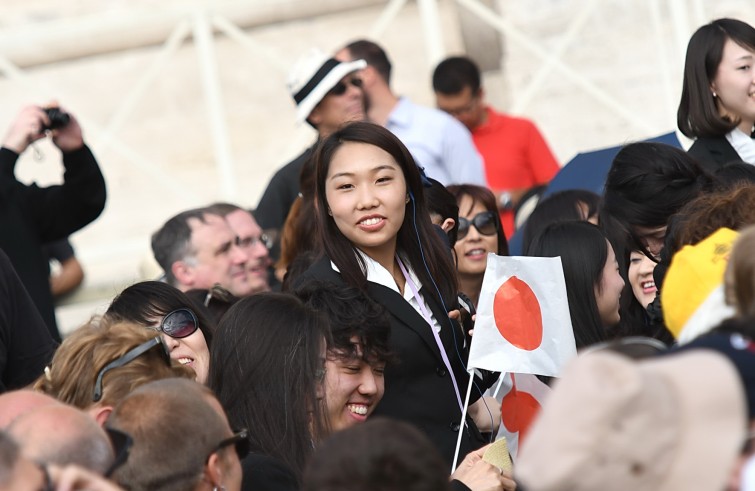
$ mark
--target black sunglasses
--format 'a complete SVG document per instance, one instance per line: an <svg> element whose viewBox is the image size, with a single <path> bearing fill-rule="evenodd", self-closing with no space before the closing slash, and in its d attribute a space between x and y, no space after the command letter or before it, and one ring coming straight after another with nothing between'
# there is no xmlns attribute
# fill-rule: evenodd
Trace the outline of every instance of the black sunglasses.
<svg viewBox="0 0 755 491"><path fill-rule="evenodd" d="M111 477L114 471L116 470L127 461L130 450L133 444L133 439L129 434L114 428L106 428L104 429L108 436L114 452L115 459L104 475L107 478Z"/></svg>
<svg viewBox="0 0 755 491"><path fill-rule="evenodd" d="M98 402L102 399L103 393L102 383L105 373L113 369L118 368L127 364L148 351L152 348L159 345L161 348L161 354L169 367L171 364L170 355L168 349L162 341L161 335L156 337L139 345L125 353L124 355L111 362L106 365L98 372L92 398L93 402Z"/></svg>
<svg viewBox="0 0 755 491"><path fill-rule="evenodd" d="M341 80L328 91L327 95L340 96L344 94L347 90L349 84L357 88L362 88L364 82L359 78L353 77L345 81Z"/></svg>
<svg viewBox="0 0 755 491"><path fill-rule="evenodd" d="M496 234L498 230L498 225L494 214L488 210L477 214L470 220L463 217L459 217L459 225L457 233L457 241L465 238L469 231L471 224L475 227L480 234L487 236L491 236Z"/></svg>
<svg viewBox="0 0 755 491"><path fill-rule="evenodd" d="M158 330L171 337L179 339L187 337L194 333L199 328L198 320L194 312L187 308L181 308L166 314L157 328L152 327L151 329Z"/></svg>
<svg viewBox="0 0 755 491"><path fill-rule="evenodd" d="M35 463L43 474L43 479L44 481L42 486L41 491L55 491L55 486L51 478L47 465L40 463Z"/></svg>
<svg viewBox="0 0 755 491"><path fill-rule="evenodd" d="M248 437L248 430L244 429L237 432L232 436L221 441L210 453L207 458L209 461L210 456L228 446L234 445L239 460L243 460L248 454L250 449L250 445Z"/></svg>

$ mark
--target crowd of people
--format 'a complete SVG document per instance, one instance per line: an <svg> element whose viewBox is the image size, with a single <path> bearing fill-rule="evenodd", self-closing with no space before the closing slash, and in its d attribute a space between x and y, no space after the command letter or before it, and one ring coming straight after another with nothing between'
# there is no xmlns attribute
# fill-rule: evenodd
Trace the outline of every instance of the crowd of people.
<svg viewBox="0 0 755 491"><path fill-rule="evenodd" d="M755 490L755 254L755 28L735 19L718 19L698 29L689 41L678 120L679 130L696 141L689 150L657 143L627 143L612 162L602 195L578 189L542 194L560 167L534 123L498 112L486 104L479 70L471 58L456 55L439 63L431 78L438 108L423 107L393 92L389 55L374 41L356 40L330 56L313 48L294 65L288 83L299 121L315 128L317 140L274 174L254 211L229 203L206 204L171 216L151 237L152 252L163 273L160 278L133 284L116 295L103 315L94 317L61 341L55 325L46 246L95 220L106 203L105 181L73 115L63 108L27 106L13 123L0 149L0 221L0 489L348 491L352 490L676 490ZM535 420L520 432L513 470L487 454L514 409L496 396L500 373L467 368L489 255L508 256L508 238L521 233L524 256L561 258L572 332L578 353L558 377L541 377L549 391ZM65 173L62 185L42 188L16 181L13 164L32 142L49 135L62 153ZM540 199L527 217L521 203Z"/></svg>

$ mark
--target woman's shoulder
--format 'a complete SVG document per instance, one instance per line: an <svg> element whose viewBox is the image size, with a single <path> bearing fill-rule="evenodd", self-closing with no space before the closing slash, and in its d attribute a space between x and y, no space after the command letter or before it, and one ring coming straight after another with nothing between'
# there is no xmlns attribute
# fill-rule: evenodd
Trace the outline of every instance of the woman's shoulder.
<svg viewBox="0 0 755 491"><path fill-rule="evenodd" d="M318 259L305 271L295 280L295 286L299 286L312 281L329 281L338 282L342 281L341 276L337 271L333 269L331 261L329 257L324 255Z"/></svg>
<svg viewBox="0 0 755 491"><path fill-rule="evenodd" d="M693 157L709 171L713 171L720 166L734 160L738 160L740 157L724 135L717 137L701 137L695 140L687 152Z"/></svg>

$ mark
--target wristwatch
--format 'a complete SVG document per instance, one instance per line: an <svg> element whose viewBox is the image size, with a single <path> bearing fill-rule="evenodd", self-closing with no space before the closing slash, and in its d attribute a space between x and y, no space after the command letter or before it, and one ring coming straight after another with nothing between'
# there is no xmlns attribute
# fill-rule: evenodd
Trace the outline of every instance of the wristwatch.
<svg viewBox="0 0 755 491"><path fill-rule="evenodd" d="M499 197L499 205L500 209L505 210L509 210L513 209L513 204L512 197L511 193L507 191L503 191Z"/></svg>

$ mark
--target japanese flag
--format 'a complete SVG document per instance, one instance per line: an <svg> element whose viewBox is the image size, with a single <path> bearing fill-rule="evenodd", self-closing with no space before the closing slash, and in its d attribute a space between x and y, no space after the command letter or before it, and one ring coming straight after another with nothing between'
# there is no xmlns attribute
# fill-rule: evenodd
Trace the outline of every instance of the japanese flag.
<svg viewBox="0 0 755 491"><path fill-rule="evenodd" d="M474 334L470 349L468 366L502 372L527 373L558 377L562 367L577 353L571 324L564 278L560 258L506 257L489 254L478 305Z"/></svg>
<svg viewBox="0 0 755 491"><path fill-rule="evenodd" d="M524 440L531 425L540 411L551 389L534 375L530 374L516 374L506 373L501 375L498 384L491 389L493 395L501 404L501 423L496 440L505 436L512 459L516 460L520 443Z"/></svg>

